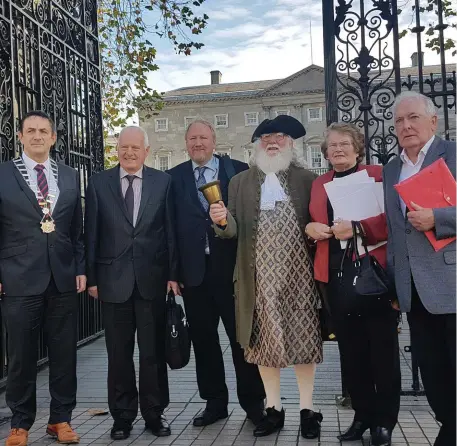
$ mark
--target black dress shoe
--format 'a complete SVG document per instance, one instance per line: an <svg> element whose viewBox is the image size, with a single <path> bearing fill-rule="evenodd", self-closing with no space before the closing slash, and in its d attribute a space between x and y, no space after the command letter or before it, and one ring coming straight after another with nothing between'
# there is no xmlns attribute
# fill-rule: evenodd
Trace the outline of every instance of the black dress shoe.
<svg viewBox="0 0 457 446"><path fill-rule="evenodd" d="M213 410L205 409L201 414L194 418L193 425L197 427L201 427L210 425L221 419L224 419L228 417L227 409L217 411Z"/></svg>
<svg viewBox="0 0 457 446"><path fill-rule="evenodd" d="M254 430L254 437L262 437L267 436L283 428L284 424L285 416L285 412L283 408L279 413L274 407L266 409L266 415L262 421L258 424Z"/></svg>
<svg viewBox="0 0 457 446"><path fill-rule="evenodd" d="M306 439L314 439L320 437L321 425L323 418L322 413L318 413L308 409L304 409L300 411L300 424L301 436Z"/></svg>
<svg viewBox="0 0 457 446"><path fill-rule="evenodd" d="M264 410L263 410L258 409L254 411L254 410L247 412L247 419L251 420L254 425L257 426L263 421L266 416L266 414L265 410Z"/></svg>
<svg viewBox="0 0 457 446"><path fill-rule="evenodd" d="M336 437L341 441L356 441L361 440L365 431L370 427L366 422L354 420L349 428L343 433Z"/></svg>
<svg viewBox="0 0 457 446"><path fill-rule="evenodd" d="M171 435L171 430L169 424L163 414L156 417L145 421L145 427L152 432L152 434L158 437L163 437Z"/></svg>
<svg viewBox="0 0 457 446"><path fill-rule="evenodd" d="M391 442L392 430L384 427L380 427L378 426L372 431L371 436L371 445L374 446L391 446Z"/></svg>
<svg viewBox="0 0 457 446"><path fill-rule="evenodd" d="M113 427L112 427L110 435L113 440L123 440L128 438L132 429L132 424L128 422L123 422L115 421Z"/></svg>

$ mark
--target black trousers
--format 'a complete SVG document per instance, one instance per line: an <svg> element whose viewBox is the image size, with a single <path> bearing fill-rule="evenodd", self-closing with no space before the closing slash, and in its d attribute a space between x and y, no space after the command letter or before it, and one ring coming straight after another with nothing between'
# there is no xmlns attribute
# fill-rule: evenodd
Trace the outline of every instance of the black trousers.
<svg viewBox="0 0 457 446"><path fill-rule="evenodd" d="M360 316L349 316L343 317L332 314L340 352L342 370L355 414L354 420L367 422L371 427L380 426L393 429L397 422L400 403L401 379L398 337L397 328L397 312L392 310L385 313Z"/></svg>
<svg viewBox="0 0 457 446"><path fill-rule="evenodd" d="M435 315L428 312L424 307L413 283L411 311L407 314L411 336L411 344L417 358L423 385L429 403L438 421L442 423L439 435L434 446L456 446L456 314Z"/></svg>
<svg viewBox="0 0 457 446"><path fill-rule="evenodd" d="M2 316L7 328L8 372L6 394L6 402L12 412L11 427L29 430L35 421L36 413L36 386L38 351L38 344L41 329L44 328L45 340L48 348L49 366L49 387L51 398L49 423L53 424L71 421L72 412L76 404L77 380L76 374L77 338L77 323L79 300L76 292L59 293L52 278L44 294L32 296L2 296Z"/></svg>
<svg viewBox="0 0 457 446"><path fill-rule="evenodd" d="M103 319L105 330L105 337L108 356L108 403L111 415L115 421L133 422L137 416L139 399L141 413L145 421L154 419L162 413L169 403L169 393L167 369L165 358L165 293L163 301L143 299L135 285L132 296L124 303L111 303L103 302ZM133 358L135 343L135 331L137 335L139 352L139 393L137 389L135 368Z"/></svg>
<svg viewBox="0 0 457 446"><path fill-rule="evenodd" d="M221 410L226 409L228 402L228 391L225 379L225 370L218 332L219 321L222 320L230 343L237 383L237 394L240 405L247 412L258 409L263 406L265 395L263 384L257 366L246 362L244 358L244 352L236 338L235 308L234 304L233 289L231 285L218 283L211 272L211 267L207 261L207 271L203 282L200 286L184 288L183 293L185 308L195 355L197 379L200 397L207 401L206 407L210 410Z"/></svg>

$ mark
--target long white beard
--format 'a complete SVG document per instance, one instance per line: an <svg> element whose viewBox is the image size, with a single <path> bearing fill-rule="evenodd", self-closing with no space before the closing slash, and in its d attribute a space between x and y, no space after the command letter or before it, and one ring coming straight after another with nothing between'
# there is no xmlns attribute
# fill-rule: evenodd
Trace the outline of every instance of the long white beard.
<svg viewBox="0 0 457 446"><path fill-rule="evenodd" d="M256 153L255 158L255 165L266 174L271 173L275 173L286 170L290 165L293 159L293 154L292 147L290 147L282 152L278 152L275 156L269 156L263 149L259 148Z"/></svg>

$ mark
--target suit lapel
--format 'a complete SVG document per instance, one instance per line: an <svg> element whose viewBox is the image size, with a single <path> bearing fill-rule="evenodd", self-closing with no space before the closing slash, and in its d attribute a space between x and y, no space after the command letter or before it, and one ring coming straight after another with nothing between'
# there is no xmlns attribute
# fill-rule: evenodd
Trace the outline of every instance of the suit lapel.
<svg viewBox="0 0 457 446"><path fill-rule="evenodd" d="M42 218L43 214L39 205L35 194L29 187L19 171L14 164L15 163L10 162L12 163L13 173L20 187L31 203L32 205Z"/></svg>
<svg viewBox="0 0 457 446"><path fill-rule="evenodd" d="M197 192L196 183L194 173L192 167L192 162L190 159L184 167L184 171L182 179L184 183L184 190L188 192L191 202L198 210L201 214L205 215L205 213L201 203L198 197Z"/></svg>
<svg viewBox="0 0 457 446"><path fill-rule="evenodd" d="M61 207L62 201L62 195L68 187L67 180L64 169L58 164L57 163L58 169L58 182L57 186L59 190L59 195L57 200L54 205L53 212L52 211L53 216L56 216ZM51 176L52 174L52 168L51 170Z"/></svg>
<svg viewBox="0 0 457 446"><path fill-rule="evenodd" d="M222 194L223 200L226 204L228 201L228 190L229 180L227 176L225 168L223 159L221 157L217 157L219 160L219 164L218 179L220 182L220 187Z"/></svg>
<svg viewBox="0 0 457 446"><path fill-rule="evenodd" d="M421 167L421 170L430 165L441 157L445 154L444 145L439 143L442 141L440 137L435 136L434 140L431 145L428 151L423 163Z"/></svg>
<svg viewBox="0 0 457 446"><path fill-rule="evenodd" d="M133 227L133 222L128 214L124 199L122 195L120 179L120 170L119 165L117 167L113 168L110 172L109 185L114 197L115 201L120 208L126 218Z"/></svg>
<svg viewBox="0 0 457 446"><path fill-rule="evenodd" d="M143 214L147 204L152 194L153 190L153 185L155 181L154 178L154 170L150 169L145 166L143 169L143 178L142 185L141 198L140 205L136 222L136 227L138 227L141 218Z"/></svg>

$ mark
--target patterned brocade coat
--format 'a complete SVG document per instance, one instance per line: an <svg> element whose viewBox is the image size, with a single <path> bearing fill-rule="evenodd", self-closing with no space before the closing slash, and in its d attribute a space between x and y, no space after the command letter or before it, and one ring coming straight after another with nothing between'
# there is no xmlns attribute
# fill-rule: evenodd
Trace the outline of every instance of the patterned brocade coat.
<svg viewBox="0 0 457 446"><path fill-rule="evenodd" d="M223 230L215 226L216 235L225 238L238 237L237 259L234 274L235 304L236 317L237 339L243 348L247 348L250 342L252 330L255 305L256 287L255 269L257 232L260 210L260 196L261 186L258 168L254 167L233 177L230 183L229 188L227 227ZM299 225L304 234L305 227L310 221L309 208L310 194L312 182L317 176L308 170L291 164L288 171L287 183L291 201L295 210Z"/></svg>

